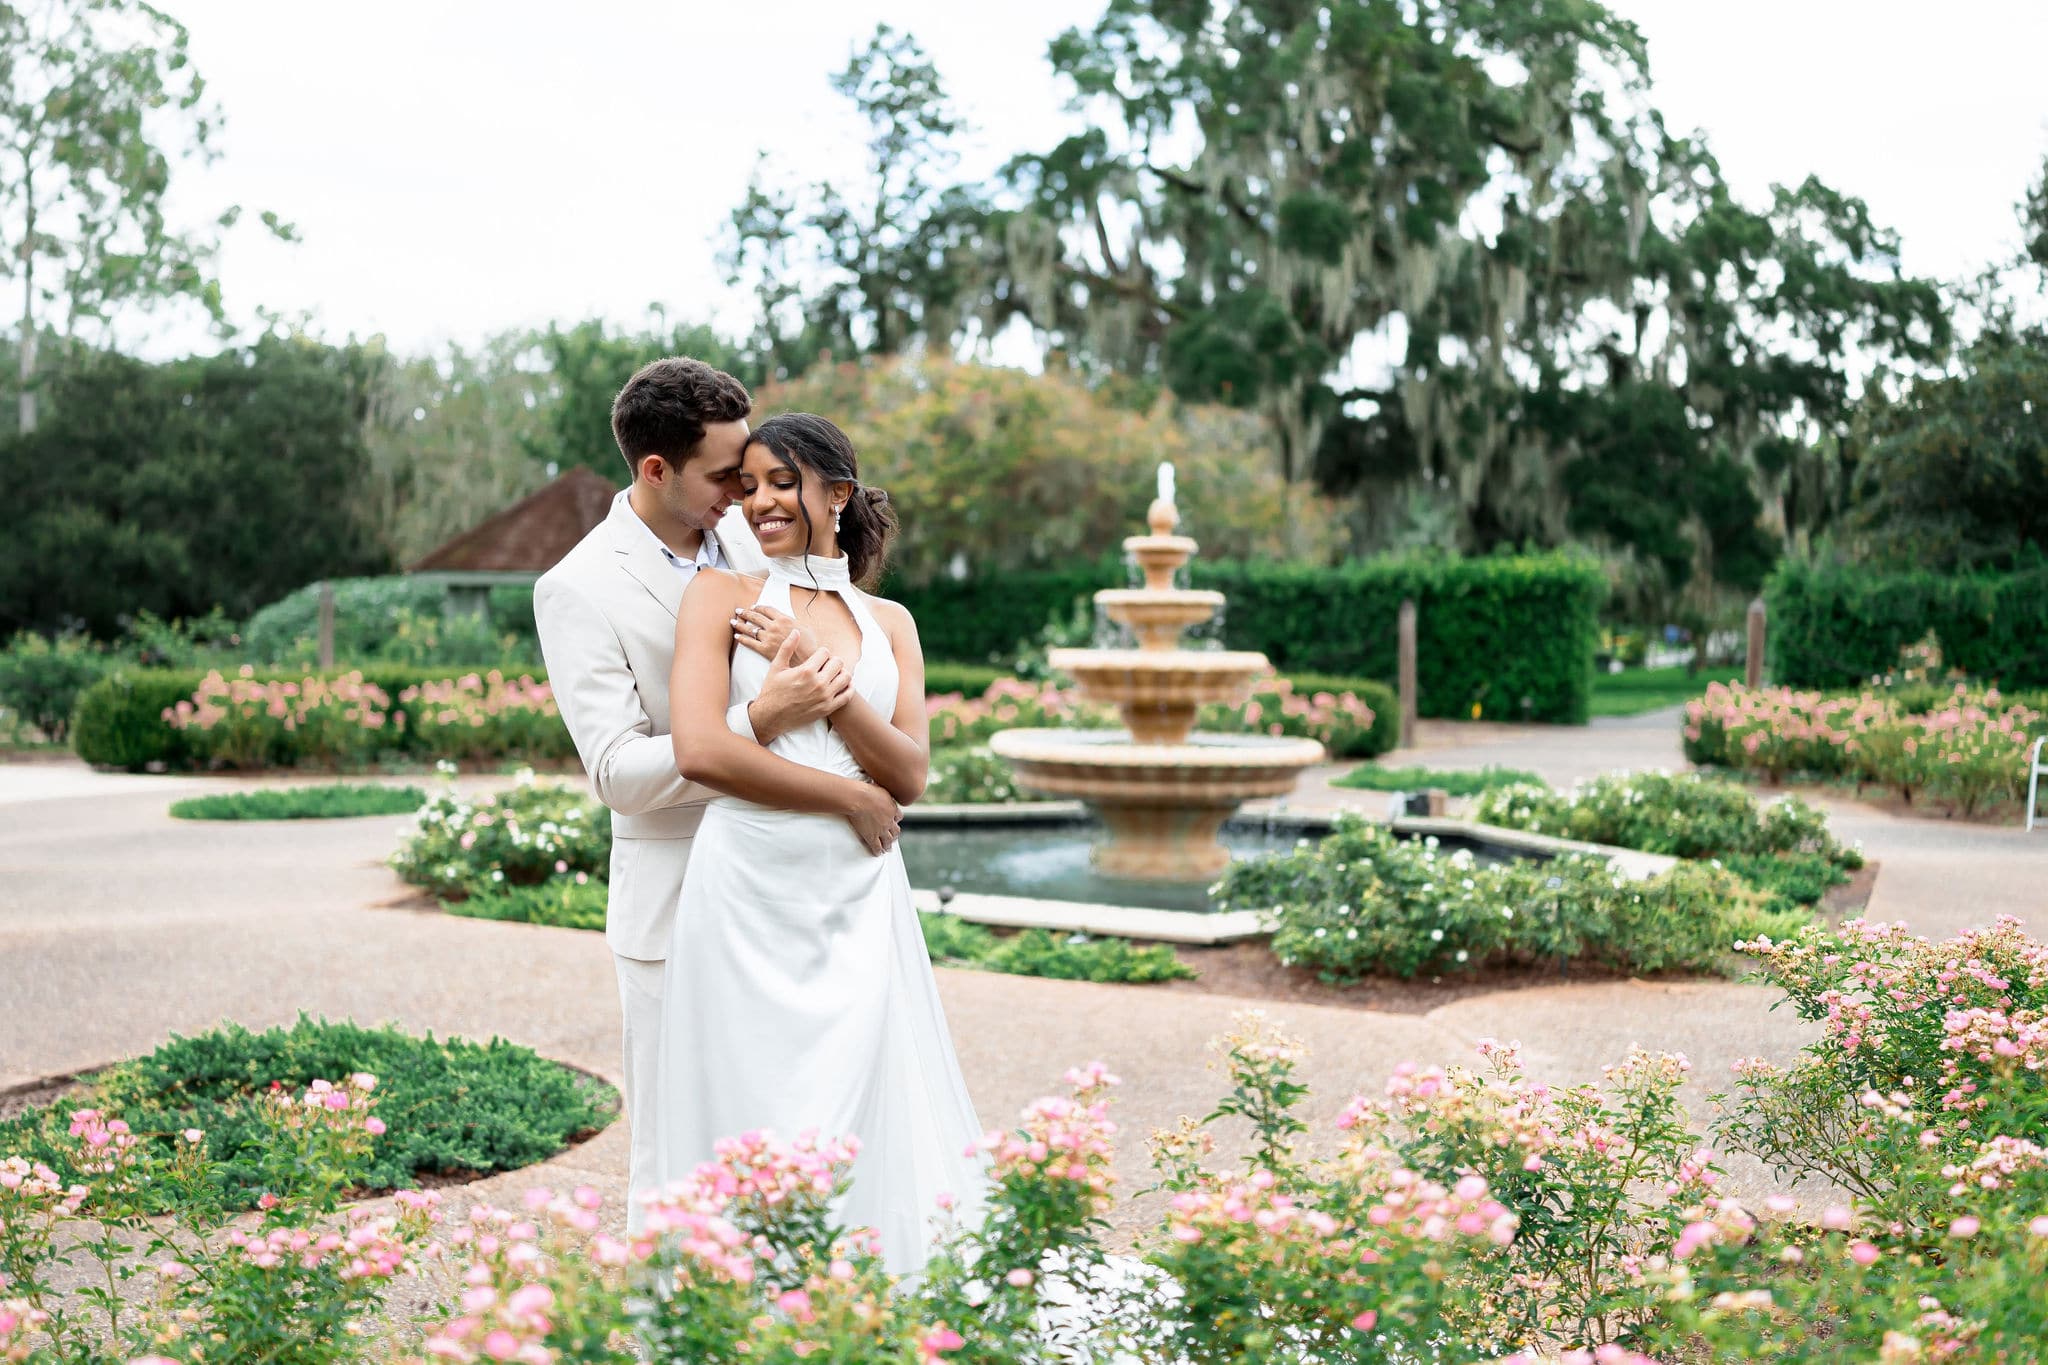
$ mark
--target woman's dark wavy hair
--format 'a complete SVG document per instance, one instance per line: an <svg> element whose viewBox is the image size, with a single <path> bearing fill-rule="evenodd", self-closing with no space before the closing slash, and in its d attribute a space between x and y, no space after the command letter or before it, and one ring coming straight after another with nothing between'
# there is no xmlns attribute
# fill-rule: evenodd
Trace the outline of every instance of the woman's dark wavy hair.
<svg viewBox="0 0 2048 1365"><path fill-rule="evenodd" d="M798 495L801 500L805 475L814 475L825 483L850 482L854 489L842 511L838 545L847 558L851 579L864 590L871 590L879 580L899 526L886 491L859 483L857 459L851 442L837 426L823 417L805 413L784 413L765 420L750 434L747 445L762 444L798 477ZM809 515L799 502L808 547L813 531Z"/></svg>

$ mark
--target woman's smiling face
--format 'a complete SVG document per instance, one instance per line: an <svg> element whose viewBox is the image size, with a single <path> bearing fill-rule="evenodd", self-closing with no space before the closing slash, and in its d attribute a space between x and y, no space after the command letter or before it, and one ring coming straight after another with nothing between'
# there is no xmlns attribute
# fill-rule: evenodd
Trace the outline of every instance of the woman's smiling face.
<svg viewBox="0 0 2048 1365"><path fill-rule="evenodd" d="M844 486L828 485L815 476L803 477L762 441L747 445L739 475L744 513L764 554L774 557L814 554L836 556L837 545L832 526L835 496L842 500L849 490Z"/></svg>

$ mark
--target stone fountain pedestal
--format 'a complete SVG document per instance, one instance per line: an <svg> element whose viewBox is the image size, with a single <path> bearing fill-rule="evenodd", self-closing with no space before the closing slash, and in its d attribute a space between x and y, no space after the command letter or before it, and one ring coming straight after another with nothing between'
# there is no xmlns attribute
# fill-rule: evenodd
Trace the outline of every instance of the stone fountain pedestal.
<svg viewBox="0 0 2048 1365"><path fill-rule="evenodd" d="M1088 802L1110 832L1092 854L1098 868L1113 876L1184 882L1210 881L1230 858L1218 840L1220 828L1244 801L1292 792L1302 770L1323 760L1325 750L1313 740L1286 737L1209 735L1193 732L1200 707L1211 702L1241 705L1269 664L1262 653L1181 649L1181 633L1212 618L1225 602L1221 594L1173 589L1172 576L1198 550L1195 540L1171 534L1179 519L1165 475L1160 496L1147 515L1153 535L1128 538L1123 545L1145 572L1146 588L1099 592L1095 599L1109 617L1132 630L1141 647L1128 650L1052 650L1051 665L1072 677L1084 696L1116 705L1127 732L1040 729L998 732L990 742L1027 788Z"/></svg>

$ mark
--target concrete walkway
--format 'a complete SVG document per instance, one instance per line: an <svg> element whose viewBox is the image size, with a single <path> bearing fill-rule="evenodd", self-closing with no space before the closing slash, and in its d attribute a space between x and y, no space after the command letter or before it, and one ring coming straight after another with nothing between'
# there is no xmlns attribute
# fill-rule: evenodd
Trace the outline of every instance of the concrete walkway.
<svg viewBox="0 0 2048 1365"><path fill-rule="evenodd" d="M230 784L218 779L100 775L75 764L0 765L0 1088L106 1063L229 1018L254 1027L288 1022L301 1012L482 1038L497 1034L616 1080L617 1011L609 955L599 934L463 919L420 908L385 865L403 821L389 818L289 823L189 823L168 818L172 798ZM1799 1024L1768 1010L1769 993L1737 982L1563 984L1466 998L1419 1017L1297 1004L1274 1008L1274 1018L1310 1044L1311 1119L1325 1125L1355 1090L1377 1091L1397 1061L1461 1062L1478 1036L1523 1040L1534 1074L1553 1083L1589 1080L1634 1045L1687 1052L1698 1096L1722 1087L1731 1060L1756 1053L1787 1061L1804 1041ZM1100 1057L1121 1074L1122 1170L1131 1187L1144 1185L1144 1136L1211 1107L1219 1082L1204 1048L1248 1002L1220 996L943 971L939 980L963 1066L984 1123L1005 1124L1028 1099L1055 1089L1063 1067ZM2048 930L2048 834L1907 820L1835 802L1843 829L1885 865L1871 911L1940 934L2008 912ZM1387 759L1468 768L1496 762L1535 770L1557 783L1621 767L1679 767L1674 722L1666 715L1568 730L1507 726L1431 727L1419 748ZM474 1191L491 1198L540 1180L581 1179L622 1194L626 1146L620 1125L540 1170L503 1176ZM1327 772L1298 798L1298 804L1379 798L1327 787ZM1738 1187L1766 1180L1754 1170L1736 1172Z"/></svg>

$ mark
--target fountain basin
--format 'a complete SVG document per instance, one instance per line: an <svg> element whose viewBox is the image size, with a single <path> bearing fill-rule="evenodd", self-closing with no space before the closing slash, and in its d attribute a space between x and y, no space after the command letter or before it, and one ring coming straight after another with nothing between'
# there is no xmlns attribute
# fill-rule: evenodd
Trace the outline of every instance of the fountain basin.
<svg viewBox="0 0 2048 1365"><path fill-rule="evenodd" d="M1048 654L1053 668L1074 678L1084 697L1116 705L1135 743L1142 745L1178 744L1187 738L1201 706L1208 703L1241 704L1250 696L1253 684L1269 668L1264 655L1255 652L1217 651L1056 649Z"/></svg>
<svg viewBox="0 0 2048 1365"><path fill-rule="evenodd" d="M1133 631L1142 651L1168 651L1178 649L1180 636L1187 630L1208 622L1225 606L1222 593L1191 590L1152 591L1129 589L1097 592L1095 602L1109 619Z"/></svg>
<svg viewBox="0 0 2048 1365"><path fill-rule="evenodd" d="M1093 864L1107 876L1185 883L1209 881L1226 866L1231 855L1217 838L1221 827L1245 800L1291 793L1302 770L1324 761L1324 749L1314 740L1285 737L1198 735L1183 743L1149 743L1124 731L1008 730L991 737L991 749L1010 764L1026 788L1085 801L1095 809L1110 837L1094 849Z"/></svg>

